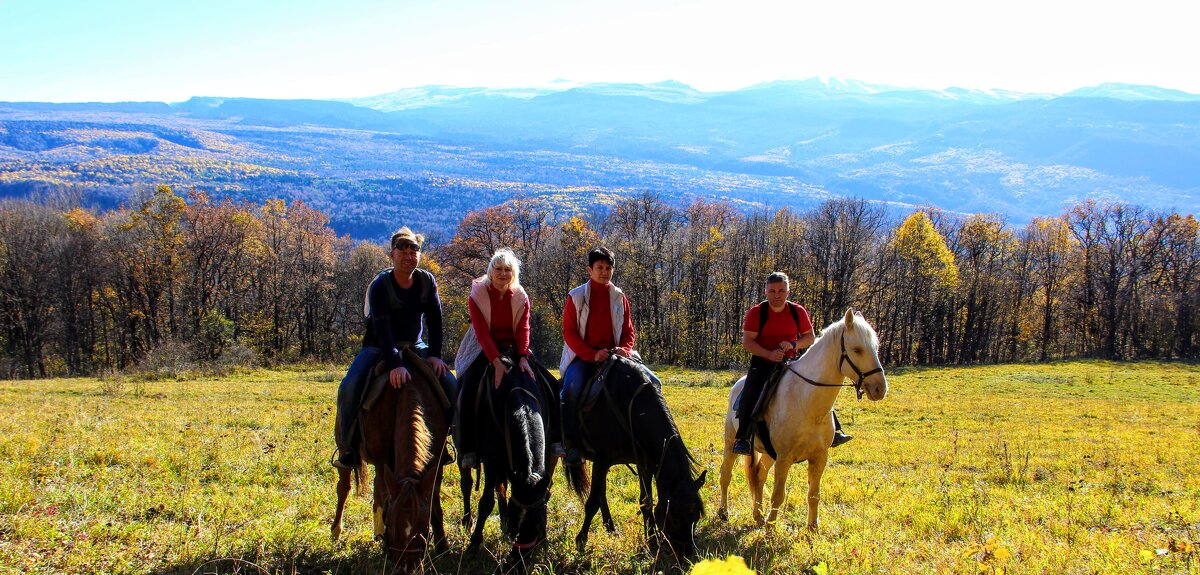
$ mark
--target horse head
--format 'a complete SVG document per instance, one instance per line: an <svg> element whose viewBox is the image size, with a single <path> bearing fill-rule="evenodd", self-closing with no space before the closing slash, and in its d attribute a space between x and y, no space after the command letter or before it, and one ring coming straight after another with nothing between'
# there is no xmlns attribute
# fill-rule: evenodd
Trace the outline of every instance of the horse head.
<svg viewBox="0 0 1200 575"><path fill-rule="evenodd" d="M409 572L418 567L426 551L426 532L429 526L430 511L428 502L420 494L420 477L397 478L391 467L385 465L380 472L386 489L386 496L383 501L382 516L384 527L383 541L389 561L396 565L396 569L402 572Z"/></svg>
<svg viewBox="0 0 1200 575"><path fill-rule="evenodd" d="M886 395L888 388L887 380L878 355L878 338L873 328L860 313L848 308L843 319L844 327L842 334L842 355L839 365L842 375L854 381L860 395L865 394L872 401L882 400Z"/></svg>
<svg viewBox="0 0 1200 575"><path fill-rule="evenodd" d="M666 539L674 553L681 557L689 557L695 553L694 528L704 513L700 491L704 483L707 471L703 471L695 480L688 477L669 486L660 483L658 498L654 511L654 522L659 534Z"/></svg>

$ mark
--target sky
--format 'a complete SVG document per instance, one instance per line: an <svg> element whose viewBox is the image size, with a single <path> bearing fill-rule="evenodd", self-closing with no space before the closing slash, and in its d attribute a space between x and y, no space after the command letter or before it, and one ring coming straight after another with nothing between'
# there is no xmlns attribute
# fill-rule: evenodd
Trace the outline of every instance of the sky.
<svg viewBox="0 0 1200 575"><path fill-rule="evenodd" d="M1174 0L1119 2L1063 0L593 0L393 0L389 1L165 0L0 0L0 101L183 101L194 96L321 99L363 97L424 85L472 87L542 87L557 81L650 83L674 79L704 91L734 90L766 81L830 77L903 87L995 89L1058 94L1107 82L1147 84L1200 94L1200 38L1186 1Z"/></svg>

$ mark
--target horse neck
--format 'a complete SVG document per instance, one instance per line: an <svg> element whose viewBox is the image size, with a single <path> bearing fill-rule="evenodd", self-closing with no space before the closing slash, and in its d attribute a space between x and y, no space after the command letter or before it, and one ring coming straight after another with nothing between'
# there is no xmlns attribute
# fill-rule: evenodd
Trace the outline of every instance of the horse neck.
<svg viewBox="0 0 1200 575"><path fill-rule="evenodd" d="M827 384L840 384L843 380L839 365L841 357L841 338L844 328L843 323L837 323L824 330L822 334L804 354L792 363L790 369L816 382ZM830 410L841 388L816 386L810 384L793 375L783 379L792 383L782 392L798 394L798 401L813 404L817 413L824 413ZM794 401L787 401L786 404L793 405Z"/></svg>
<svg viewBox="0 0 1200 575"><path fill-rule="evenodd" d="M647 411L646 415L634 424L634 434L640 450L644 452L653 467L652 471L658 483L670 485L684 478L690 479L691 469L691 461L677 429L664 403L655 394L645 396L654 402L654 408Z"/></svg>

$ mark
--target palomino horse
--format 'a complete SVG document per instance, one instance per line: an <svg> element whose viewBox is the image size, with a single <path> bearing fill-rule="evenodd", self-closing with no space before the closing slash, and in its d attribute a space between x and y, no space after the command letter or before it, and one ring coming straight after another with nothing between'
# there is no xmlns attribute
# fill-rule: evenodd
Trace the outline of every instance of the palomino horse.
<svg viewBox="0 0 1200 575"><path fill-rule="evenodd" d="M359 451L363 461L354 472L360 491L364 485L367 462L375 467L373 498L375 536L382 538L389 559L399 570L412 571L425 556L430 526L436 550L440 552L447 549L440 495L442 476L441 455L445 446L449 426L431 370L414 369L414 379L397 390L384 383L384 389L373 406L360 414L362 437ZM337 509L331 531L336 541L342 528L342 515L346 498L350 488L350 470L339 469Z"/></svg>
<svg viewBox="0 0 1200 575"><path fill-rule="evenodd" d="M484 471L484 478L480 486L481 493L475 527L470 540L470 549L477 548L482 542L485 522L492 510L495 491L504 484L509 484L507 504L501 508L504 529L511 542L511 551L503 571L524 572L527 560L533 549L545 539L547 527L547 506L556 458L547 454L552 412L543 385L519 370L514 370L504 378L499 389L492 389L492 372L490 368L484 372L481 387L485 389L486 399L480 402L478 445ZM553 377L539 366L535 368L543 378ZM463 498L469 502L470 492L466 491ZM470 418L476 414L462 414Z"/></svg>
<svg viewBox="0 0 1200 575"><path fill-rule="evenodd" d="M774 460L774 481L770 512L764 523L772 525L784 500L787 475L793 463L808 460L808 527L815 530L817 523L820 483L834 431L831 410L841 387L853 385L861 398L864 392L872 401L885 398L888 385L877 354L878 341L874 330L863 317L851 308L846 311L844 318L828 326L802 357L788 364L775 392L763 413L769 439L778 457L773 460L764 447L763 438L756 435L754 453L747 459L747 482L753 503L753 517L757 524L763 525L762 495L768 469ZM744 385L744 377L733 386L725 422L724 457L721 465L719 518L727 518L728 488L735 456L732 451L737 425L735 403ZM843 378L853 379L854 384L842 384Z"/></svg>
<svg viewBox="0 0 1200 575"><path fill-rule="evenodd" d="M585 549L590 525L598 509L602 513L603 524L610 533L615 531L606 496L606 476L613 464L636 464L640 487L639 500L645 535L652 543L663 537L676 555L689 556L696 550L693 535L695 525L703 514L703 503L699 494L706 472L694 473L695 461L687 450L661 393L647 378L639 363L614 354L597 372L597 377L604 377L603 388L594 408L580 416L583 455L594 462L594 477L589 479L586 465L564 467L569 484L580 499L587 493L584 521L575 541L580 550ZM658 489L658 503L654 503L654 489Z"/></svg>

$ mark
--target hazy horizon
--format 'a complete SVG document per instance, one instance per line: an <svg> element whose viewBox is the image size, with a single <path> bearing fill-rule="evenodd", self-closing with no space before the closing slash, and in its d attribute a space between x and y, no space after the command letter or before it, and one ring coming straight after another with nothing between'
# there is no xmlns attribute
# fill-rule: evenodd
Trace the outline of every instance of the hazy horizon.
<svg viewBox="0 0 1200 575"><path fill-rule="evenodd" d="M1102 10L1081 2L1040 3L1033 0L967 5L946 0L922 0L901 5L880 1L843 5L804 5L783 0L766 0L734 6L717 0L617 0L603 4L521 0L499 4L478 0L416 0L399 5L379 0L358 0L332 6L313 0L243 3L222 0L196 5L124 0L100 4L51 0L35 3L0 2L0 101L64 102L182 101L198 96L286 99L348 99L431 85L496 88L542 87L556 82L653 84L673 79L704 92L731 91L766 82L822 77L917 89L1003 90L1024 93L1057 94L1106 83L1140 84L1200 94L1200 79L1187 63L1198 47L1184 7L1166 0L1149 0L1133 10Z"/></svg>

